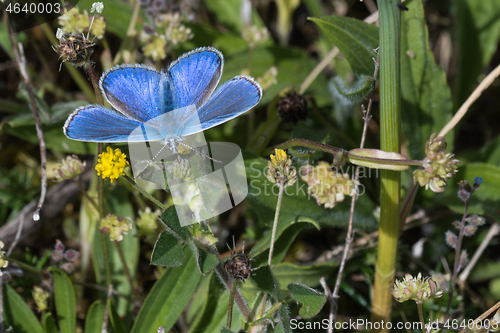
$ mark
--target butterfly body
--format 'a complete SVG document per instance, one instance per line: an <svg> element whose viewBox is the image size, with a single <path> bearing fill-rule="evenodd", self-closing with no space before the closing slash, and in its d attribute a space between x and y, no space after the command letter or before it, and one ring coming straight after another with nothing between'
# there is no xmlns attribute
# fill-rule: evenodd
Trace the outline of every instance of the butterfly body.
<svg viewBox="0 0 500 333"><path fill-rule="evenodd" d="M262 97L262 88L249 76L236 76L216 90L222 73L223 55L215 49L209 47L197 49L183 55L171 64L167 70L160 72L153 68L142 65L121 65L108 70L102 75L99 85L105 98L114 109L110 109L99 105L89 105L77 109L68 118L63 128L65 135L72 140L95 142L141 142L162 140L164 144L172 147L178 145L185 137L219 125L244 113L256 105Z"/></svg>

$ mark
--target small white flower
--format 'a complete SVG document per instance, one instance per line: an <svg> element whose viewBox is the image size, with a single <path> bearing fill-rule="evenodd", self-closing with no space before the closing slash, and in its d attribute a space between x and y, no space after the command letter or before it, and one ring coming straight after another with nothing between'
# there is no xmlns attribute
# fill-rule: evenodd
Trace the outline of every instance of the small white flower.
<svg viewBox="0 0 500 333"><path fill-rule="evenodd" d="M56 37L57 39L61 39L61 38L64 34L62 29L60 28L58 28L56 33Z"/></svg>
<svg viewBox="0 0 500 333"><path fill-rule="evenodd" d="M94 2L92 5L91 9L91 13L92 13L96 12L100 14L102 13L104 7L103 2Z"/></svg>

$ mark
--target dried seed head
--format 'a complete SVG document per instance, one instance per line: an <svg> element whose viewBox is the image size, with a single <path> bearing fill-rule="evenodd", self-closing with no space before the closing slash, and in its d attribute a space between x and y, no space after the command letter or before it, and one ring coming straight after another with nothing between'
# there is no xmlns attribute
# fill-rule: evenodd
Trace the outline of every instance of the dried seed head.
<svg viewBox="0 0 500 333"><path fill-rule="evenodd" d="M59 54L63 62L68 62L76 67L81 67L90 61L90 57L94 51L93 46L96 45L82 34L75 34L67 36L63 35L59 37L59 44L53 47L54 51Z"/></svg>
<svg viewBox="0 0 500 333"><path fill-rule="evenodd" d="M237 254L232 251L235 251L230 249L231 253L231 257L224 262L224 267L229 274L234 278L238 280L243 281L249 277L252 271L252 267L250 262L251 258L243 253ZM234 237L233 242L234 244Z"/></svg>
<svg viewBox="0 0 500 333"><path fill-rule="evenodd" d="M480 216L476 215L478 214L474 214L470 216L465 220L469 223L475 226L481 226L485 224L485 220L484 217Z"/></svg>
<svg viewBox="0 0 500 333"><path fill-rule="evenodd" d="M282 118L284 122L291 122L296 123L300 120L306 120L308 112L307 104L307 100L301 95L295 92L291 92L282 97L279 102L277 106L277 111L278 115Z"/></svg>

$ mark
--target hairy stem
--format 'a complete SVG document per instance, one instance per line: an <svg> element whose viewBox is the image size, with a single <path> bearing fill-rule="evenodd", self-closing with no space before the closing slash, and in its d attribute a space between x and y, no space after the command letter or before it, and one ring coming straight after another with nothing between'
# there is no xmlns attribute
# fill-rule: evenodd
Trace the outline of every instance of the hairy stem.
<svg viewBox="0 0 500 333"><path fill-rule="evenodd" d="M227 328L231 330L232 320L233 308L236 290L236 281L233 279L231 279L231 285L229 299L228 307L227 322Z"/></svg>

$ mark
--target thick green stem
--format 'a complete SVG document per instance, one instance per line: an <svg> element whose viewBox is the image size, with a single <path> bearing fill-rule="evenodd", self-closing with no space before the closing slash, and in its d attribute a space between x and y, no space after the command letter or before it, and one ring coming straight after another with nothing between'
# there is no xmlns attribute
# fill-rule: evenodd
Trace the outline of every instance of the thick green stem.
<svg viewBox="0 0 500 333"><path fill-rule="evenodd" d="M377 2L379 7L380 37L379 51L380 61L380 114L381 150L400 153L401 121L400 112L401 108L400 87L400 11L397 7L399 0L381 0ZM394 280L398 238L399 234L400 206L400 172L388 170L381 170L381 190L380 197L381 211L380 220L377 263L376 268L374 292L372 304L372 322L390 321L391 315L392 298L390 288ZM388 332L387 326L377 330L371 332Z"/></svg>

